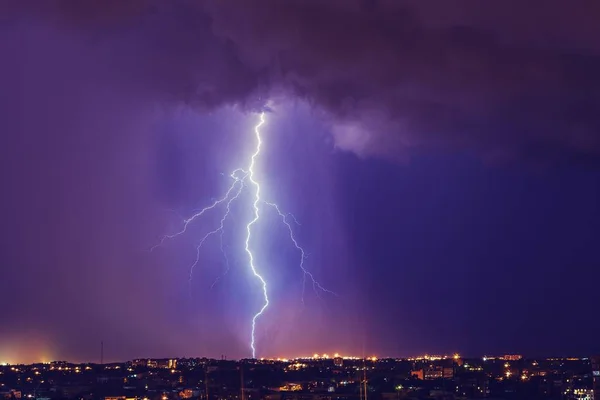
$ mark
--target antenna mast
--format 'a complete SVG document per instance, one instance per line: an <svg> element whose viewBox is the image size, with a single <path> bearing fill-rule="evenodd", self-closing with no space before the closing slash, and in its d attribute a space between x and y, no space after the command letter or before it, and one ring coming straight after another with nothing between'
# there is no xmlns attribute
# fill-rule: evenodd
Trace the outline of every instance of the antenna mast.
<svg viewBox="0 0 600 400"><path fill-rule="evenodd" d="M241 387L241 400L244 400L244 372L243 363L240 363Z"/></svg>

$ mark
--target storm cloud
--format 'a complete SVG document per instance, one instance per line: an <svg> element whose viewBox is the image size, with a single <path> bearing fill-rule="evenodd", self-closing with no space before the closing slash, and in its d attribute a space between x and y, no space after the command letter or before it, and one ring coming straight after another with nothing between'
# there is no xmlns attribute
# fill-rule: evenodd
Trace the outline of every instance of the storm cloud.
<svg viewBox="0 0 600 400"><path fill-rule="evenodd" d="M307 100L329 123L338 147L366 156L381 156L394 159L408 156L411 150L436 149L474 152L490 160L504 160L522 157L537 160L580 159L595 158L600 150L600 82L596 75L600 65L600 29L595 22L600 16L598 4L587 0L568 10L559 2L530 3L498 1L486 2L485 8L474 0L428 7L421 2L363 1L265 1L242 7L237 1L179 2L82 2L64 1L30 3L12 11L24 18L36 18L51 22L55 29L85 42L81 55L93 54L109 77L122 86L155 95L163 102L185 102L201 109L236 103L250 109L260 109L270 99L283 96Z"/></svg>

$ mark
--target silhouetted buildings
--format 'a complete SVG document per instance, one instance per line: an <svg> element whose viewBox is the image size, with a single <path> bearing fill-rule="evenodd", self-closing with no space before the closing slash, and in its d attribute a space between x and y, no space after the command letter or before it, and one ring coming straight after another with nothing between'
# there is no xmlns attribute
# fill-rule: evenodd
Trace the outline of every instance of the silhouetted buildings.
<svg viewBox="0 0 600 400"><path fill-rule="evenodd" d="M0 366L0 400L7 400L257 400L261 399L278 400L446 400L485 399L530 400L545 399L568 400L600 400L600 374L599 359L576 358L528 359L518 356L472 358L429 356L404 359L365 359L318 356L292 360L215 360L203 358L173 359L141 359L123 363L103 364L71 364L64 362L45 364Z"/></svg>

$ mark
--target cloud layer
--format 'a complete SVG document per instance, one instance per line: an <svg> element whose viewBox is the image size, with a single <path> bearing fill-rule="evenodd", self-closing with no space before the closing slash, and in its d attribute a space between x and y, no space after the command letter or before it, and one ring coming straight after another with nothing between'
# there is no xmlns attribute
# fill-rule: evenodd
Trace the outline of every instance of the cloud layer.
<svg viewBox="0 0 600 400"><path fill-rule="evenodd" d="M600 150L599 122L600 84L596 72L600 67L597 19L600 15L597 3L585 1L575 10L563 10L557 2L544 2L544 10L516 2L489 2L484 9L475 2L464 1L454 7L416 2L398 3L386 1L265 1L246 8L235 1L182 2L132 2L84 3L69 1L42 2L43 6L17 10L24 19L36 13L69 34L85 37L87 50L102 55L100 62L121 85L161 96L161 100L191 103L198 107L214 107L231 102L253 108L262 107L269 97L283 94L305 99L332 122L332 132L339 147L361 154L396 158L405 156L411 149L436 148L473 151L491 159L528 158L532 159L595 158Z"/></svg>

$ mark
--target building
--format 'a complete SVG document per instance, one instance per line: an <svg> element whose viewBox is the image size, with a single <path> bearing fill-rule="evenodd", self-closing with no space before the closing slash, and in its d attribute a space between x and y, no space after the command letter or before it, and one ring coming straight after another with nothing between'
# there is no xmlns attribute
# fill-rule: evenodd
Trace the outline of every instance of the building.
<svg viewBox="0 0 600 400"><path fill-rule="evenodd" d="M600 356L596 356L591 358L592 369L593 387L593 400L600 400Z"/></svg>
<svg viewBox="0 0 600 400"><path fill-rule="evenodd" d="M105 395L104 400L139 400L135 397L119 396L106 396Z"/></svg>
<svg viewBox="0 0 600 400"><path fill-rule="evenodd" d="M131 364L134 367L143 367L147 366L147 364L148 360L144 359L136 359L132 361Z"/></svg>
<svg viewBox="0 0 600 400"><path fill-rule="evenodd" d="M575 400L592 400L594 399L593 394L593 390L580 388L582 389L574 389L572 399Z"/></svg>
<svg viewBox="0 0 600 400"><path fill-rule="evenodd" d="M522 355L518 355L512 354L514 355L504 355L503 359L507 361L518 361L522 359L523 358Z"/></svg>
<svg viewBox="0 0 600 400"><path fill-rule="evenodd" d="M454 372L453 368L437 366L415 370L411 371L411 376L417 379L422 380L446 379L450 379L454 377Z"/></svg>

